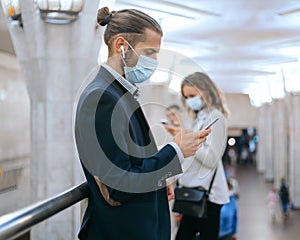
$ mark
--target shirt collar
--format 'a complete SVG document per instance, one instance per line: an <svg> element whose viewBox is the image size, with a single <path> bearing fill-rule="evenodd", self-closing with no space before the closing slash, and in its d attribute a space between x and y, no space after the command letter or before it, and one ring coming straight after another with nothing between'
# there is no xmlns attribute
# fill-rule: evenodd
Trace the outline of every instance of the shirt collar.
<svg viewBox="0 0 300 240"><path fill-rule="evenodd" d="M198 121L204 121L204 120L207 116L207 111L206 110L202 110L197 113L197 118L196 116L197 120Z"/></svg>
<svg viewBox="0 0 300 240"><path fill-rule="evenodd" d="M206 120L207 115L207 111L206 110L202 110L198 112L194 123L193 128L197 129L199 129L197 130L202 129L202 127L203 127Z"/></svg>
<svg viewBox="0 0 300 240"><path fill-rule="evenodd" d="M107 64L105 63L102 64L102 65L106 70L110 72L115 79L129 92L136 98L139 96L139 91L138 87L129 82L129 81L122 76L120 74Z"/></svg>

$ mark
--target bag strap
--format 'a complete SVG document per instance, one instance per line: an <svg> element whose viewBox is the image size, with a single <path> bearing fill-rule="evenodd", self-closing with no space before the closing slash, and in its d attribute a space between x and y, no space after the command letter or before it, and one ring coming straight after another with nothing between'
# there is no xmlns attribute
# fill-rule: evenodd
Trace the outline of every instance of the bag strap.
<svg viewBox="0 0 300 240"><path fill-rule="evenodd" d="M208 191L208 193L209 195L213 184L213 180L214 181L217 170L217 167L215 170L211 181L210 184Z"/></svg>

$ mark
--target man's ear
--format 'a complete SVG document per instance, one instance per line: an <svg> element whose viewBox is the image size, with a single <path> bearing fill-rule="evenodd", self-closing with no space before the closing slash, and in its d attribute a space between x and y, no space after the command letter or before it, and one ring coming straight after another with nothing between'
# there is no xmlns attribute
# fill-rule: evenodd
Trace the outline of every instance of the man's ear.
<svg viewBox="0 0 300 240"><path fill-rule="evenodd" d="M126 53L128 49L128 45L125 39L123 38L125 37L120 36L116 38L113 44L113 45L115 52L121 55L122 55L123 58L125 58L125 53Z"/></svg>

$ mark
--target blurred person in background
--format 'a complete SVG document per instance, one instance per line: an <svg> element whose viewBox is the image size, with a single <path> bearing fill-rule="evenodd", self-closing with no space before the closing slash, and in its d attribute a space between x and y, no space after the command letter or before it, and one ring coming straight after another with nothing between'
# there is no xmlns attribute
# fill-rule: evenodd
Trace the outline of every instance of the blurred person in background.
<svg viewBox="0 0 300 240"><path fill-rule="evenodd" d="M227 181L228 179L232 187L231 191L238 200L239 197L239 185L238 181L235 176L235 170L232 166L231 164L226 164L225 167L225 174Z"/></svg>
<svg viewBox="0 0 300 240"><path fill-rule="evenodd" d="M231 183L228 178L227 182L230 198L230 202L223 205L221 209L220 218L219 240L237 240L237 235L238 217L238 213L237 200L233 191L233 187Z"/></svg>
<svg viewBox="0 0 300 240"><path fill-rule="evenodd" d="M285 178L281 178L281 184L279 190L279 195L281 203L282 211L284 217L288 217L288 205L290 202L289 190L285 180Z"/></svg>
<svg viewBox="0 0 300 240"><path fill-rule="evenodd" d="M278 204L279 198L277 194L277 192L275 188L273 187L269 193L268 192L267 201L268 205L271 219L274 223L276 216L276 209Z"/></svg>

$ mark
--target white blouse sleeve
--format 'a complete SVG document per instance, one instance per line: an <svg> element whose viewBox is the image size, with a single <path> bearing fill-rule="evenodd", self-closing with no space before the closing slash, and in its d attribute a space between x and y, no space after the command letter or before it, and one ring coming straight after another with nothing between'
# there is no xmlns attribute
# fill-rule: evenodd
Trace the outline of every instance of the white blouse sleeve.
<svg viewBox="0 0 300 240"><path fill-rule="evenodd" d="M203 125L205 126L211 121L217 117L220 119L211 127L211 132L207 139L198 150L195 155L195 160L199 162L200 164L209 169L214 169L217 165L219 160L222 158L227 141L227 125L226 120L224 116L220 111L214 110L209 115Z"/></svg>

